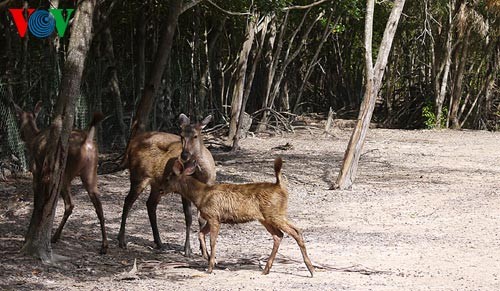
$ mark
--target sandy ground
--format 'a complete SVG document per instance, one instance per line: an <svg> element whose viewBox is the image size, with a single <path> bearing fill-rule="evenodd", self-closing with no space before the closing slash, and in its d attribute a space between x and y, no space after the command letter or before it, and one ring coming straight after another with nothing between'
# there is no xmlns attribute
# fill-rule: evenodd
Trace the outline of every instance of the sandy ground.
<svg viewBox="0 0 500 291"><path fill-rule="evenodd" d="M375 129L370 130L361 160L357 180L352 190L328 191L329 185L337 173L350 134L350 130L337 130L334 136L325 137L317 130L301 132L293 135L248 138L241 142L243 150L236 154L213 150L218 172L218 181L231 182L273 181L272 159L279 155L285 160L283 172L287 178L289 191L289 218L303 230L308 252L316 268L315 276L310 278L295 241L286 235L269 276L260 275L272 247L272 239L262 226L255 222L242 225L223 225L218 242L218 265L212 274L205 273L206 263L199 255L196 234L198 227L194 227L191 243L196 254L193 259L182 256L184 225L180 196L172 194L164 197L158 209L160 231L167 250L162 252L153 249L153 242L145 205L148 194L143 193L134 206L127 227L128 250L118 248L116 239L123 204L129 185L127 171L102 175L99 182L110 241L108 255L98 255L100 240L99 226L93 207L78 180L73 187L76 206L63 232L62 240L54 245L55 252L71 258L57 267L43 265L38 261L19 254L31 212L32 202L29 177L0 183L0 289L33 290L176 290L181 288L191 290L238 290L242 289L275 290L500 290L500 134L481 131L410 131ZM127 280L123 274L132 269L134 260L138 263L135 277ZM60 221L63 208L60 200L55 223ZM272 149L287 143L293 146L286 150Z"/></svg>

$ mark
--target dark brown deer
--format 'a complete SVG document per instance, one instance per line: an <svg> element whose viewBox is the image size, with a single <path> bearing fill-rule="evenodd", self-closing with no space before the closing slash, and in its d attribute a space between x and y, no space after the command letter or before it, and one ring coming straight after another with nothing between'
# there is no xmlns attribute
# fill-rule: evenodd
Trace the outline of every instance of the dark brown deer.
<svg viewBox="0 0 500 291"><path fill-rule="evenodd" d="M177 192L194 203L200 212L202 218L207 221L206 225L201 229L199 235L200 243L204 257L208 257L205 240L205 235L210 232L210 239L211 253L209 259L208 273L212 273L215 263L215 257L216 243L221 223L243 223L258 220L272 236L274 241L272 252L262 274L268 274L275 258L284 232L288 234L295 239L299 246L305 263L312 277L314 268L307 254L305 244L300 230L287 220L288 191L282 181L281 173L282 159L277 157L274 162L274 168L277 182L273 183L225 184L208 185L190 176L196 171L196 161L183 162L179 160L168 163L174 168L166 171L166 188L161 190L168 192Z"/></svg>
<svg viewBox="0 0 500 291"><path fill-rule="evenodd" d="M102 235L102 245L100 251L101 255L107 252L108 246L102 205L99 198L99 192L97 184L98 148L94 141L95 131L96 124L102 120L104 116L100 113L94 113L93 118L90 124L88 131L76 130L72 130L69 140L67 161L66 164L61 195L64 201L65 209L61 223L53 235L52 242L59 240L64 226L72 212L74 206L71 193L71 182L76 176L80 176L82 183L88 194L95 208L100 223ZM27 112L22 110L19 106L15 105L16 112L20 121L20 127L21 137L24 142L31 157L31 171L35 177L40 169L47 151L47 140L49 136L50 130L46 129L42 131L39 130L36 123L36 119L41 109L41 100L36 105L33 112ZM37 195L34 184L35 195Z"/></svg>
<svg viewBox="0 0 500 291"><path fill-rule="evenodd" d="M181 135L158 132L148 132L140 134L130 140L124 161L130 172L130 190L124 202L120 231L118 237L120 248L126 248L125 233L126 221L132 205L147 186L151 185L151 191L147 203L147 209L155 244L158 249L163 247L157 224L156 208L161 198L160 188L163 181L164 170L168 160L180 157L183 161L196 160L198 165L193 177L207 184L214 184L216 176L215 164L210 151L205 147L201 130L211 121L212 115L207 116L201 123L191 124L189 118L182 113L179 118L181 130ZM191 202L183 197L182 202L186 225L186 238L184 248L185 256L191 256L190 237L190 230L192 222Z"/></svg>

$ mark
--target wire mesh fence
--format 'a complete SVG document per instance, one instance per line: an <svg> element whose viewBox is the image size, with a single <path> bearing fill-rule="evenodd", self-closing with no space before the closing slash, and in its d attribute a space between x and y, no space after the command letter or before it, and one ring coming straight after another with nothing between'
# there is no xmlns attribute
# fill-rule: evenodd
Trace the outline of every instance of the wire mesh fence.
<svg viewBox="0 0 500 291"><path fill-rule="evenodd" d="M0 171L6 168L15 172L27 170L27 161L23 142L22 142L18 126L17 117L13 105L10 101L7 85L0 83L0 162Z"/></svg>

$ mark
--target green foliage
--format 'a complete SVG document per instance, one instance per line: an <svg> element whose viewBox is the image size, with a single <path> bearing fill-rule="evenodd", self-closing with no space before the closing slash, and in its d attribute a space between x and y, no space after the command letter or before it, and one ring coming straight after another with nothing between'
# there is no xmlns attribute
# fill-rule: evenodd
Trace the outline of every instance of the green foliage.
<svg viewBox="0 0 500 291"><path fill-rule="evenodd" d="M426 128L428 129L432 129L436 127L436 117L434 107L432 103L427 103L422 109L422 116L424 119L424 123ZM448 108L443 106L442 110L440 123L441 127L445 127L446 122L446 118L448 114Z"/></svg>
<svg viewBox="0 0 500 291"><path fill-rule="evenodd" d="M350 17L356 20L360 20L364 18L366 2L364 1L351 0L349 1L341 1L339 4L339 14L342 15Z"/></svg>
<svg viewBox="0 0 500 291"><path fill-rule="evenodd" d="M343 24L332 25L334 24L330 25L332 26L332 32L333 34L340 33L344 32L346 29L345 25Z"/></svg>

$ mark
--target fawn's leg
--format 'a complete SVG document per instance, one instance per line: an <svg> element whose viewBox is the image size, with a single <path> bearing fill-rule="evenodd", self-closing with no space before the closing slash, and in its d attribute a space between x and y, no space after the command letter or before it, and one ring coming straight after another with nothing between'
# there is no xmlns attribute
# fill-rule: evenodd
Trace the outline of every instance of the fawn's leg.
<svg viewBox="0 0 500 291"><path fill-rule="evenodd" d="M303 257L304 262L306 265L312 277L314 272L314 268L307 254L307 253L304 241L300 230L288 221L284 221L284 222L280 224L279 228L284 232L288 234L294 238L299 246Z"/></svg>
<svg viewBox="0 0 500 291"><path fill-rule="evenodd" d="M268 260L264 269L263 274L266 275L268 274L272 266L278 250L282 239L283 238L283 234L279 229L272 225L266 222L262 221L261 222L272 236L273 238L274 243L273 244L273 248Z"/></svg>
<svg viewBox="0 0 500 291"><path fill-rule="evenodd" d="M64 213L63 217L57 229L52 237L52 238L51 242L55 243L59 240L62 232L62 230L67 221L67 220L72 213L74 206L70 192L70 185L63 185L61 192L61 195L64 201L65 210Z"/></svg>
<svg viewBox="0 0 500 291"><path fill-rule="evenodd" d="M99 198L99 191L97 185L97 166L96 164L92 171L82 171L85 173L81 177L83 185L88 193L91 201L92 201L100 223L102 236L102 244L100 252L101 254L105 254L108 248L108 244L105 226L105 220L104 216L101 202Z"/></svg>
<svg viewBox="0 0 500 291"><path fill-rule="evenodd" d="M217 237L220 229L220 225L218 221L207 221L207 222L210 227L210 240L211 252L210 256L209 265L207 272L210 273L212 272L215 265L216 244Z"/></svg>
<svg viewBox="0 0 500 291"><path fill-rule="evenodd" d="M210 227L208 223L208 221L200 231L199 234L199 240L202 257L208 260L209 259L207 250L206 246L206 242L205 238L206 234L210 232Z"/></svg>

